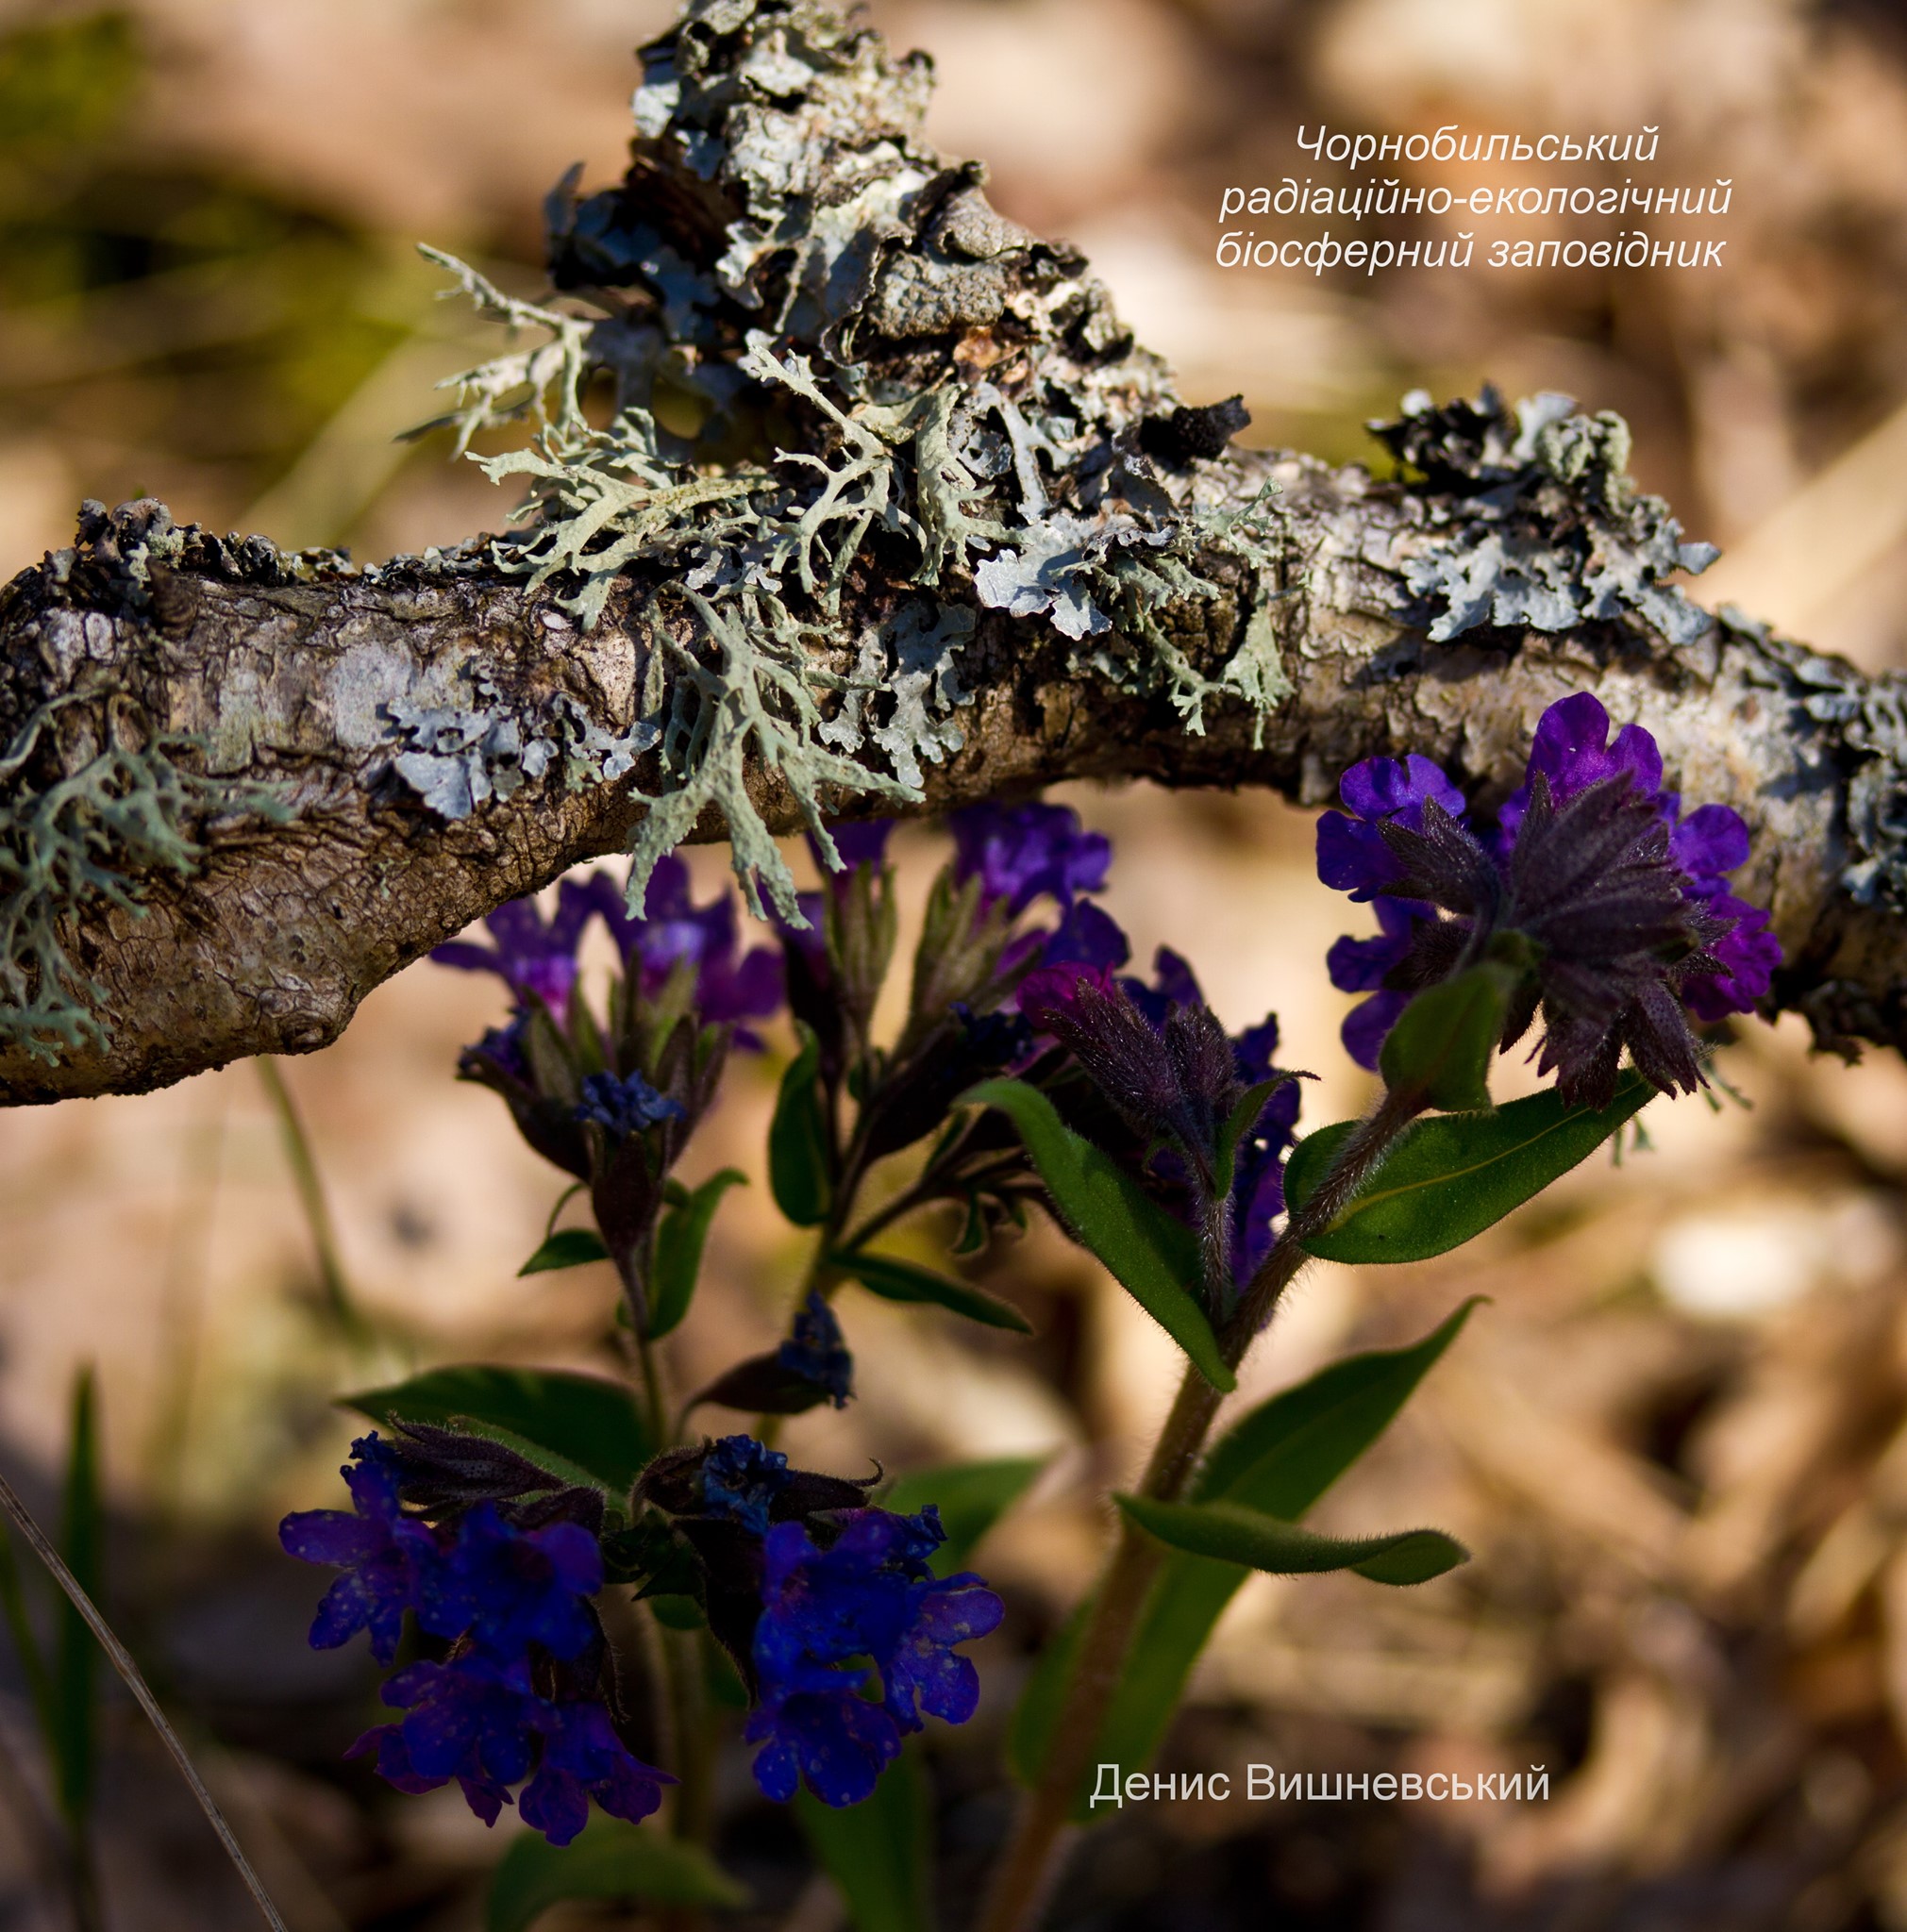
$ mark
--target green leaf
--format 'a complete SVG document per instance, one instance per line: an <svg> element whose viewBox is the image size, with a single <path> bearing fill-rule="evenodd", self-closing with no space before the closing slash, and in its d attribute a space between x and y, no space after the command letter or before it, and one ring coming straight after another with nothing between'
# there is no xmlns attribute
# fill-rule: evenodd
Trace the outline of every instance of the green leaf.
<svg viewBox="0 0 1907 1932"><path fill-rule="evenodd" d="M929 1505L936 1507L947 1538L930 1559L936 1574L944 1576L965 1569L971 1551L996 1521L1022 1496L1046 1466L1047 1457L996 1457L944 1466L901 1476L888 1492L880 1506L898 1514L914 1514Z"/></svg>
<svg viewBox="0 0 1907 1932"><path fill-rule="evenodd" d="M520 1277L539 1273L576 1267L610 1258L608 1250L594 1230L577 1228L551 1233L517 1273Z"/></svg>
<svg viewBox="0 0 1907 1932"><path fill-rule="evenodd" d="M1194 1234L1145 1193L1107 1155L1063 1124L1046 1094L1019 1080L991 1079L973 1088L956 1104L995 1106L1012 1119L1063 1222L1177 1342L1212 1386L1228 1392L1236 1386L1197 1295L1202 1274Z"/></svg>
<svg viewBox="0 0 1907 1932"><path fill-rule="evenodd" d="M826 1119L819 1090L820 1041L811 1029L799 1027L802 1048L784 1074L770 1128L768 1143L771 1184L776 1203L785 1217L796 1226L817 1226L828 1218L832 1193L830 1151Z"/></svg>
<svg viewBox="0 0 1907 1932"><path fill-rule="evenodd" d="M1380 1054L1380 1071L1391 1091L1419 1093L1430 1107L1452 1111L1488 1109L1492 1105L1486 1075L1502 1032L1506 1008L1518 977L1504 965L1487 960L1413 997L1385 1038Z"/></svg>
<svg viewBox="0 0 1907 1932"><path fill-rule="evenodd" d="M1327 1228L1305 1242L1306 1251L1322 1258L1358 1264L1411 1261L1446 1253L1487 1228L1586 1158L1654 1096L1655 1088L1632 1070L1621 1075L1613 1103L1600 1109L1566 1106L1553 1089L1484 1113L1422 1119L1411 1128L1364 1190L1343 1207ZM1286 1198L1295 1212L1310 1199L1357 1124L1346 1122L1324 1128L1299 1142L1286 1169Z"/></svg>
<svg viewBox="0 0 1907 1932"><path fill-rule="evenodd" d="M717 1205L729 1187L746 1182L746 1176L738 1169L727 1167L683 1197L663 1215L657 1236L655 1274L651 1293L649 1338L654 1341L671 1332L686 1315L695 1289L706 1240Z"/></svg>
<svg viewBox="0 0 1907 1932"><path fill-rule="evenodd" d="M98 1651L94 1637L77 1609L61 1596L53 1677L55 1728L51 1742L60 1809L74 1834L84 1839L96 1780L98 1717ZM90 1366L76 1376L72 1400L70 1447L63 1492L61 1553L76 1582L96 1604L101 1596L103 1529L94 1375Z"/></svg>
<svg viewBox="0 0 1907 1932"><path fill-rule="evenodd" d="M1330 1364L1302 1383L1279 1392L1246 1414L1210 1451L1193 1486L1192 1496L1200 1501L1228 1500L1289 1520L1297 1521L1376 1441L1460 1332L1482 1297L1472 1296L1424 1340L1400 1349L1367 1352Z"/></svg>
<svg viewBox="0 0 1907 1932"><path fill-rule="evenodd" d="M1424 1340L1402 1349L1367 1352L1332 1364L1254 1407L1213 1448L1192 1487L1195 1500L1225 1500L1291 1521L1299 1518L1370 1448L1464 1326L1479 1298L1471 1298ZM1194 1666L1219 1617L1245 1579L1237 1565L1186 1554L1173 1555L1153 1586L1094 1756L1135 1770L1148 1763L1163 1739ZM1043 1654L1016 1713L1011 1748L1015 1776L1030 1784L1050 1745L1086 1607ZM1076 1795L1078 1816L1085 1816L1086 1790Z"/></svg>
<svg viewBox="0 0 1907 1932"><path fill-rule="evenodd" d="M667 1837L657 1824L637 1825L597 1813L573 1843L560 1849L537 1833L525 1833L512 1840L493 1877L485 1918L486 1932L526 1932L549 1907L572 1899L639 1901L664 1906L741 1909L752 1902L744 1889L724 1874L702 1848Z"/></svg>
<svg viewBox="0 0 1907 1932"><path fill-rule="evenodd" d="M884 1772L870 1797L858 1806L837 1808L826 1806L803 1789L793 1806L816 1857L842 1892L855 1932L932 1932L935 1922L929 1887L933 1861L931 1794L916 1751L910 1748Z"/></svg>
<svg viewBox="0 0 1907 1932"><path fill-rule="evenodd" d="M829 1262L878 1296L895 1302L936 1305L988 1325L1031 1335L1033 1327L1013 1306L975 1287L895 1257L850 1249L829 1255Z"/></svg>
<svg viewBox="0 0 1907 1932"><path fill-rule="evenodd" d="M569 1479L558 1463L573 1467L613 1495L626 1495L655 1451L649 1429L633 1391L607 1378L567 1371L519 1369L475 1364L440 1367L401 1383L341 1397L339 1402L381 1423L393 1414L399 1421L468 1427L515 1447Z"/></svg>
<svg viewBox="0 0 1907 1932"><path fill-rule="evenodd" d="M1228 1194L1233 1185L1236 1151L1240 1139L1256 1124L1269 1098L1281 1086L1298 1076L1281 1072L1254 1084L1240 1098L1219 1131L1216 1141L1214 1168L1216 1192Z"/></svg>
<svg viewBox="0 0 1907 1932"><path fill-rule="evenodd" d="M1372 1538L1347 1540L1324 1536L1275 1517L1230 1503L1169 1503L1121 1493L1114 1498L1121 1510L1157 1539L1185 1552L1278 1574L1313 1574L1348 1569L1374 1581L1409 1586L1432 1579L1468 1559L1468 1551L1441 1531L1416 1530Z"/></svg>

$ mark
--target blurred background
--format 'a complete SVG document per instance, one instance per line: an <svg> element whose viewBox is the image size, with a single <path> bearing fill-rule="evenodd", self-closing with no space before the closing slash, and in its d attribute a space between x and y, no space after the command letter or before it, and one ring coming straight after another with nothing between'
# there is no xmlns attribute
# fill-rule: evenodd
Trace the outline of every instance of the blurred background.
<svg viewBox="0 0 1907 1932"><path fill-rule="evenodd" d="M1319 1268L1249 1368L1249 1397L1348 1349L1414 1339L1469 1292L1493 1297L1378 1452L1317 1514L1328 1529L1437 1522L1477 1552L1470 1567L1418 1592L1254 1579L1223 1624L1164 1761L1188 1769L1551 1771L1547 1805L1186 1805L1124 1812L1074 1872L1062 1923L1120 1932L1281 1925L1398 1932L1907 1928L1907 1084L1895 1058L1820 1064L1791 1021L1748 1029L1722 1063L1736 1098L1650 1108L1648 1155L1589 1168L1453 1261L1371 1274ZM986 161L1006 212L1084 245L1142 338L1175 362L1189 401L1244 391L1258 441L1353 460L1404 390L1562 389L1632 424L1635 474L1726 556L1697 587L1874 669L1907 662L1907 29L1881 0L893 0L873 20L939 62L932 139ZM603 1365L611 1290L598 1269L517 1280L556 1193L488 1094L451 1081L458 1046L500 1017L500 991L424 964L377 992L336 1048L284 1066L334 1229L322 1252L267 1082L248 1064L155 1095L0 1115L0 1462L49 1520L70 1489L75 1391L88 1389L101 1453L104 1597L194 1745L296 1932L475 1928L498 1843L448 1794L396 1800L338 1755L376 1709L361 1649L316 1656L302 1641L319 1580L276 1552L280 1513L330 1503L351 1427L331 1398L410 1366L471 1358ZM178 518L379 557L496 526L509 504L440 445L392 441L492 340L446 304L412 244L427 240L534 293L541 193L575 159L599 183L620 172L635 44L666 24L661 0L0 0L0 575L69 541L78 499L162 495ZM1039 1230L1007 1256L999 1281L1042 1330L1030 1347L863 1299L848 1310L865 1398L791 1430L798 1460L841 1470L1031 1451L1053 1457L1038 1491L981 1552L1013 1615L982 1654L987 1713L943 1749L943 1830L956 1880L1002 1826L989 1763L1027 1652L1084 1586L1103 1530L1090 1497L1133 1468L1176 1379L1169 1344L1076 1252ZM1464 217L1366 229L1411 241L1477 231L1471 268L1342 276L1213 266L1226 188L1353 179L1295 145L1321 123L1350 133L1661 131L1650 164L1420 164L1407 186L1732 184L1728 213L1650 226L1728 244L1706 270L1490 269L1489 241L1602 236L1619 224ZM1066 796L1117 848L1109 905L1141 946L1180 945L1233 1026L1277 1008L1316 1124L1362 1104L1320 962L1346 909L1313 880L1308 821L1265 798L1078 789ZM104 1689L92 1808L109 1925L153 1932L250 1924L249 1909L132 1707ZM16 1652L0 1657L0 1929L68 1924L49 1777ZM708 1374L779 1329L797 1257L758 1189L730 1197L680 1375ZM735 1761L733 1848L769 1923L828 1932L840 1909ZM692 1163L756 1165L785 1040L737 1070ZM374 1341L349 1341L326 1313L327 1270L372 1319ZM896 845L915 906L942 849L925 829ZM0 1589L51 1637L37 1576Z"/></svg>

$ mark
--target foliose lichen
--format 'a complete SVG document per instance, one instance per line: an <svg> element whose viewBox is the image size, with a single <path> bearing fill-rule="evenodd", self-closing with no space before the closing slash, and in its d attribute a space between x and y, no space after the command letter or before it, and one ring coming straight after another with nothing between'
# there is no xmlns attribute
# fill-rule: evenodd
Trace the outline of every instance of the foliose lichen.
<svg viewBox="0 0 1907 1932"><path fill-rule="evenodd" d="M1265 497L1239 506L1197 475L1245 418L1236 402L1185 410L1156 360L1135 347L1080 258L1007 222L986 204L977 167L949 165L920 141L929 72L924 56L892 61L877 38L813 0L692 0L671 32L644 50L631 169L617 188L580 197L574 171L547 202L550 279L570 306L516 301L450 257L434 256L488 315L540 341L457 377L456 448L505 424L528 424L528 446L477 458L494 481L527 480L527 492L488 561L547 592L586 629L614 608L651 641L635 728L651 733L665 780L634 835L633 903L656 862L710 810L726 820L744 889L797 921L793 882L750 793L751 775L782 785L829 857L825 798L920 799L922 767L961 748L962 657L983 609L1046 619L1074 654L1129 691L1163 694L1196 731L1213 700L1245 702L1263 719L1286 691L1272 618L1277 551ZM407 741L397 768L435 808L454 813L550 753L472 708L393 719ZM1172 638L1169 610L1216 596L1223 575L1241 613L1240 642L1213 675ZM609 418L597 427L584 404L594 382L607 383Z"/></svg>
<svg viewBox="0 0 1907 1932"><path fill-rule="evenodd" d="M1592 620L1614 620L1658 631L1673 644L1688 644L1709 628L1713 619L1664 579L1676 571L1699 573L1720 553L1710 543L1682 541L1681 526L1662 499L1640 492L1626 473L1631 441L1626 423L1612 411L1583 417L1567 395L1545 391L1512 408L1487 384L1475 402L1460 399L1436 408L1421 390L1405 396L1399 420L1370 423L1370 431L1430 486L1423 529L1431 541L1415 545L1403 558L1403 575L1432 641L1443 641L1483 625L1560 632Z"/></svg>

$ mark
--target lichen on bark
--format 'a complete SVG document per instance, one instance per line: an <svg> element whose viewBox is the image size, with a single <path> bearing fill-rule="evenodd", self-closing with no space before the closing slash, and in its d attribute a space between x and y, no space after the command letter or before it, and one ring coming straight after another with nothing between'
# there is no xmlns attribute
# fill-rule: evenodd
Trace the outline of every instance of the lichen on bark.
<svg viewBox="0 0 1907 1932"><path fill-rule="evenodd" d="M629 172L615 188L549 198L551 295L525 304L465 275L467 291L530 340L471 373L449 416L460 449L481 423L521 425L523 445L489 460L526 506L508 534L368 567L172 525L156 504L86 510L78 541L0 590L0 743L22 753L1 774L14 973L0 985L0 1101L152 1087L247 1053L311 1050L336 1037L370 988L475 918L598 853L634 850L642 866L680 839L728 839L750 883L786 893L774 837L838 816L933 810L1078 776L1273 787L1314 806L1357 758L1423 750L1486 802L1513 786L1542 708L1575 689L1653 731L1686 791L1736 804L1754 837L1738 890L1770 908L1788 957L1770 1005L1804 1010L1824 1043L1907 1038L1907 683L1864 675L1738 619L1709 620L1668 579L1702 556L1624 476L1620 425L1549 399L1423 405L1379 429L1401 465L1395 475L1237 447L1238 401L1184 404L1073 250L1034 238L989 208L979 167L937 157L919 139L928 72L809 0L698 0L646 55ZM35 807L112 744L143 766L101 766L93 824L70 802L68 827L124 898L85 878L24 858ZM40 1032L59 1060L27 1050L21 1018L50 998L76 1009ZM610 414L588 413L593 371L608 376Z"/></svg>

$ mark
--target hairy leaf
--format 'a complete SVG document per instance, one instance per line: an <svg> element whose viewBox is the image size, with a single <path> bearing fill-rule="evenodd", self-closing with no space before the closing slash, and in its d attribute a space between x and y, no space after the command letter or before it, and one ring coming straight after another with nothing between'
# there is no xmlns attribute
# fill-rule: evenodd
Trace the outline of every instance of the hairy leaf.
<svg viewBox="0 0 1907 1932"><path fill-rule="evenodd" d="M1228 1391L1236 1386L1196 1293L1201 1276L1197 1245L1191 1231L1145 1193L1105 1153L1063 1124L1046 1095L1022 1081L994 1078L962 1095L962 1104L997 1107L1012 1119L1064 1224L1174 1339L1213 1387Z"/></svg>
<svg viewBox="0 0 1907 1932"><path fill-rule="evenodd" d="M1328 1227L1305 1242L1307 1251L1322 1258L1355 1264L1411 1261L1447 1252L1481 1232L1578 1164L1654 1097L1655 1088L1632 1070L1619 1079L1614 1099L1604 1108L1569 1107L1553 1089L1480 1114L1458 1114L1418 1121L1365 1188L1340 1210ZM1294 1211L1311 1198L1357 1123L1346 1122L1322 1129L1298 1142L1286 1170L1286 1197Z"/></svg>
<svg viewBox="0 0 1907 1932"><path fill-rule="evenodd" d="M1274 1517L1230 1503L1168 1503L1122 1493L1114 1498L1122 1511L1161 1541L1188 1553L1278 1574L1312 1574L1348 1569L1369 1579L1394 1585L1410 1585L1430 1580L1468 1559L1467 1550L1440 1531L1421 1529L1365 1539L1340 1539L1324 1536Z"/></svg>

